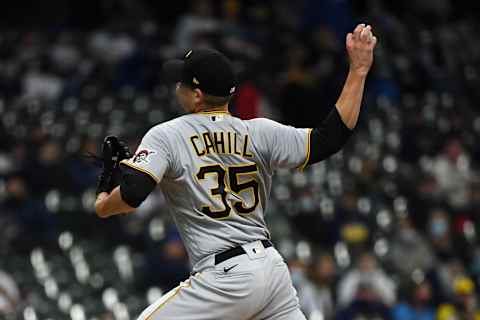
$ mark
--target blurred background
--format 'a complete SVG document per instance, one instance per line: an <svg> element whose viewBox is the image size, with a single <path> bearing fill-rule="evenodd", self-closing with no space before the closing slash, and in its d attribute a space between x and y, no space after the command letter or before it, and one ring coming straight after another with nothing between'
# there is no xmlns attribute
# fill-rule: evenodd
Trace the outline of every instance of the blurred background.
<svg viewBox="0 0 480 320"><path fill-rule="evenodd" d="M123 0L74 1L58 0L33 2L20 0L0 4L0 319L132 320L150 303L189 276L189 266L181 240L167 213L161 192L153 193L135 214L102 220L93 213L94 190L98 170L83 154L97 152L104 135L115 133L127 141L133 150L149 127L177 116L181 113L159 70L164 60L182 55L190 48L209 46L225 52L234 62L241 81L230 109L239 118L268 117L297 127L316 127L330 111L339 94L348 69L344 45L345 35L361 22L371 24L379 40L374 67L369 76L361 117L353 137L341 153L302 172L280 171L275 175L267 216L275 244L289 263L302 308L309 320L378 319L434 320L479 319L480 247L478 235L480 224L479 136L480 64L480 2L429 0L386 1L376 0L183 1Z"/></svg>

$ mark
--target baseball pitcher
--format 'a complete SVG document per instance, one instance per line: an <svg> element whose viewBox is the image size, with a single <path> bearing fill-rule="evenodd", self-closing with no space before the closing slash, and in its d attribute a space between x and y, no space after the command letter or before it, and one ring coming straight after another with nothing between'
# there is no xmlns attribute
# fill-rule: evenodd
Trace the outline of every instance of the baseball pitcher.
<svg viewBox="0 0 480 320"><path fill-rule="evenodd" d="M273 174L277 168L297 168L301 170L307 166L325 159L340 150L350 136L358 118L366 78L373 61L373 51L377 41L370 26L360 24L345 38L350 64L350 69L339 99L328 117L316 128L296 128L263 118L244 121L228 113L228 103L235 91L235 76L231 62L219 52L205 49L191 50L180 60L168 61L163 68L166 75L176 82L176 97L187 114L156 126L147 131L133 157L116 137L107 137L103 146L104 170L99 179L95 207L97 215L102 218L134 211L158 185L166 197L169 209L183 240L191 262L192 276L143 311L138 320L180 319L204 320L219 319L236 320L259 319L294 320L305 319L299 308L298 298L292 285L288 269L282 257L272 245L264 217L269 197Z"/></svg>

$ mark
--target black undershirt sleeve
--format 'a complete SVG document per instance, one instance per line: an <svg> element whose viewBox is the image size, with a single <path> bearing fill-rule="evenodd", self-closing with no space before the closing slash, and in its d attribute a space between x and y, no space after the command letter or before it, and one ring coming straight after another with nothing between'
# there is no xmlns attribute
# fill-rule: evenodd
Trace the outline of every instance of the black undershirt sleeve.
<svg viewBox="0 0 480 320"><path fill-rule="evenodd" d="M147 197L155 188L157 184L155 180L152 177L145 173L125 165L120 165L121 174L120 187L120 193L123 201L133 208L137 208Z"/></svg>
<svg viewBox="0 0 480 320"><path fill-rule="evenodd" d="M310 154L307 165L313 164L321 161L338 152L345 144L351 135L353 131L348 128L343 121L335 106L333 109L321 124L319 127L315 128L311 131L310 142Z"/></svg>

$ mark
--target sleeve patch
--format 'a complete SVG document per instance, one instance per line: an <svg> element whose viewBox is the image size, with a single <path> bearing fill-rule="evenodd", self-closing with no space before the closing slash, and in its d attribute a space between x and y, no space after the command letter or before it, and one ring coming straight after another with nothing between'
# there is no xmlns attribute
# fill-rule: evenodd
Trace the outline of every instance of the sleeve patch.
<svg viewBox="0 0 480 320"><path fill-rule="evenodd" d="M147 149L143 148L145 149L138 150L134 156L133 155L132 162L135 164L148 164L150 161L150 157L158 152L155 151L150 149Z"/></svg>

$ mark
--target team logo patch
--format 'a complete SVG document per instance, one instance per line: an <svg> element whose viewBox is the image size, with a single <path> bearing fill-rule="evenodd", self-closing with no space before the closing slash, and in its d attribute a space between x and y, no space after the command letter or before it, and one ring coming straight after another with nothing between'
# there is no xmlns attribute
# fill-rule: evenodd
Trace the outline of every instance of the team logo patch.
<svg viewBox="0 0 480 320"><path fill-rule="evenodd" d="M147 149L142 149L137 152L132 159L133 163L141 164L142 163L149 163L149 157L152 155L156 154L156 151Z"/></svg>

